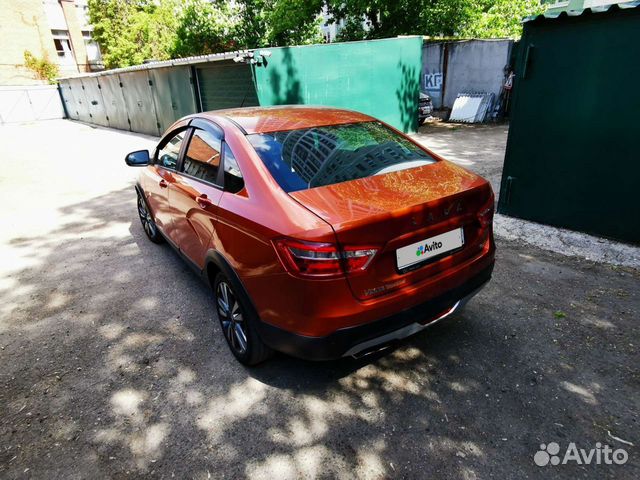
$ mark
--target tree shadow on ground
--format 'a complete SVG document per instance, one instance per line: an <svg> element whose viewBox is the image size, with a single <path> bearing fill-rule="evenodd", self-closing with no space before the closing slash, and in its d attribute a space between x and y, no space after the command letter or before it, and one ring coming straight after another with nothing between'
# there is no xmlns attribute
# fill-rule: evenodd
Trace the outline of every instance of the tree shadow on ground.
<svg viewBox="0 0 640 480"><path fill-rule="evenodd" d="M607 429L626 439L637 433L637 331L633 317L638 314L637 274L612 272L601 266L579 267L569 259L563 265L541 252L533 257L510 244L503 244L493 282L458 317L399 344L387 352L358 360L312 363L281 356L250 370L233 361L219 330L209 290L167 245L150 244L137 220L133 188L127 188L63 208L63 226L38 237L13 239L10 248L33 256L28 266L12 273L0 294L3 389L0 397L2 446L0 475L10 479L27 473L35 478L167 477L188 478L425 478L539 477L541 471L531 461L540 443L577 441L585 447L607 440ZM568 465L554 472L560 478L613 475L631 478L639 471L634 449L626 467L599 466L596 471ZM572 319L553 318L552 310L576 311ZM616 277L619 296L609 289L608 279Z"/></svg>

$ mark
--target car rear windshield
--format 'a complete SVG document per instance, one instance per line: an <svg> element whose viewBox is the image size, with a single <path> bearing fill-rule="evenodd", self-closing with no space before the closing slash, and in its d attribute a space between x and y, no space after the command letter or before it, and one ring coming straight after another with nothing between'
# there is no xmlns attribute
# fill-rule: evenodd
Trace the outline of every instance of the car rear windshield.
<svg viewBox="0 0 640 480"><path fill-rule="evenodd" d="M297 130L247 135L248 139L278 184L287 192L292 192L391 172L430 164L436 161L427 153L405 138L378 122L364 122L358 123L315 127Z"/></svg>

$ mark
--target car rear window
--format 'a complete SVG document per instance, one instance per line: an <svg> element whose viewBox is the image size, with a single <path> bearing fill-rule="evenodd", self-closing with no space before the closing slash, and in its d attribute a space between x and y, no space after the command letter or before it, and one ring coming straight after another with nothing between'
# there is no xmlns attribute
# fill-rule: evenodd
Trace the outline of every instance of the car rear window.
<svg viewBox="0 0 640 480"><path fill-rule="evenodd" d="M276 181L286 192L290 192L328 185L390 172L427 165L436 161L426 152L402 136L378 122L362 122L350 124L325 126L297 130L247 135L248 139Z"/></svg>

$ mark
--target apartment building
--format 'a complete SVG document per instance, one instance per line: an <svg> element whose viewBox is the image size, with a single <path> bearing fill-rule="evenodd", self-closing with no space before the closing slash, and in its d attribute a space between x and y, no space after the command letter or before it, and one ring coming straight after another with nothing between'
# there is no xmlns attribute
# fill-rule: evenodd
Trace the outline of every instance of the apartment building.
<svg viewBox="0 0 640 480"><path fill-rule="evenodd" d="M38 58L46 57L57 64L61 76L66 76L103 69L99 47L92 39L92 28L89 22L87 0L0 0L0 85L24 85L46 83L36 78L33 72L24 66L24 52L28 51Z"/></svg>

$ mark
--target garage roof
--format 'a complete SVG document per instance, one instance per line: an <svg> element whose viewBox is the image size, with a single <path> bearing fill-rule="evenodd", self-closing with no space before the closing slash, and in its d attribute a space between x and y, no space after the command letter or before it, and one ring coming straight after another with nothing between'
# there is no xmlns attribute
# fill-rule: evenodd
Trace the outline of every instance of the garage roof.
<svg viewBox="0 0 640 480"><path fill-rule="evenodd" d="M546 12L542 14L530 16L523 19L523 23L561 18L574 17L585 15L631 9L640 7L640 0L636 0L636 1L607 5L576 10L572 10L557 12Z"/></svg>

